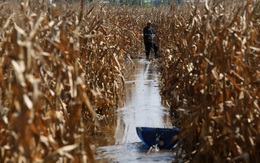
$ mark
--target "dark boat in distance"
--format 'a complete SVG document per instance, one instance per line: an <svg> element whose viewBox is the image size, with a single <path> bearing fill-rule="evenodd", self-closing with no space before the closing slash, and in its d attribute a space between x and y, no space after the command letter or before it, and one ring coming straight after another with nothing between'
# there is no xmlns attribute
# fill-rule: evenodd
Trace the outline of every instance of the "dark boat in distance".
<svg viewBox="0 0 260 163"><path fill-rule="evenodd" d="M145 127L136 127L136 131L139 137L142 141L148 148L151 147L156 146L160 148L161 149L169 149L173 147L178 141L178 135L180 131L179 130L177 127L169 128L163 128Z"/></svg>

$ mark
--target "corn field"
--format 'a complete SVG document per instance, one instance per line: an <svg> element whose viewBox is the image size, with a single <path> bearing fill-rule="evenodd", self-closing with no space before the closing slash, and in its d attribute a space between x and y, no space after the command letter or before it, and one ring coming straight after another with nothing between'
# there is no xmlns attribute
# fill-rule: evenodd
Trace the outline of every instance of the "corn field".
<svg viewBox="0 0 260 163"><path fill-rule="evenodd" d="M259 106L260 68L260 4L256 2L253 6L251 0L246 3L232 3L228 1L215 1L208 3L188 3L158 8L144 8L112 5L95 2L85 4L83 0L72 4L64 3L49 4L45 1L24 0L20 2L6 1L0 1L0 121L0 162L94 162L94 150L92 146L93 138L107 122L112 120L114 111L120 105L124 92L124 84L131 59L144 54L144 47L142 43L142 29L148 19L152 20L153 26L157 33L157 42L160 46L159 71L161 75L160 82L161 95L171 111L173 124L181 128L180 140L177 147L178 160L185 160L209 162L257 162L260 158L260 110Z"/></svg>
<svg viewBox="0 0 260 163"><path fill-rule="evenodd" d="M227 2L222 1L207 5L185 6L188 12L180 12L184 10L173 10L174 15L169 22L168 30L165 34L168 38L167 42L172 44L163 43L167 46L161 66L162 76L162 93L173 114L176 118L174 124L178 124L182 131L179 144L182 148L182 152L186 154L187 159L191 159L197 162L257 162L260 157L260 111L259 104L260 90L259 92L260 82L260 34L259 3L254 6L249 2L244 5L238 4L230 4Z"/></svg>

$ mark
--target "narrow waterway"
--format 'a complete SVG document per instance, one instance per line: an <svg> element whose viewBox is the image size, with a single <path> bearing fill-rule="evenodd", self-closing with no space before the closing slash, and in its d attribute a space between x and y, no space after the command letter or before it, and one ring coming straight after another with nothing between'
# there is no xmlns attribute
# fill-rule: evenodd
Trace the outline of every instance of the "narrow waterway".
<svg viewBox="0 0 260 163"><path fill-rule="evenodd" d="M158 80L157 63L144 60L146 59L138 59L134 61L135 68L131 72L130 76L126 82L126 89L124 102L124 106L118 109L117 112L116 126L114 134L111 134L114 143L107 146L100 147L96 149L96 162L128 162L126 163L132 162L136 163L141 162L172 162L174 155L172 151L166 150L158 150L160 151L153 150L148 152L148 150L144 148L143 144L137 135L136 131L136 127L154 127L171 128L172 126L170 121L169 114L168 110L161 103L161 98L159 93Z"/></svg>

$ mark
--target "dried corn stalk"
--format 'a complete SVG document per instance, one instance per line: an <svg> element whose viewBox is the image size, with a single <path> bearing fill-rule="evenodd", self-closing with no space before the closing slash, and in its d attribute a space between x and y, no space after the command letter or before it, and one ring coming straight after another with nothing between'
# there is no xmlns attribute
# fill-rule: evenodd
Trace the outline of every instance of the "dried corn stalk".
<svg viewBox="0 0 260 163"><path fill-rule="evenodd" d="M162 62L161 68L162 74L162 94L167 100L181 130L181 140L179 144L185 149L187 157L196 161L217 162L239 161L248 162L254 162L259 159L259 130L260 126L259 119L260 114L259 101L259 81L260 77L259 73L260 67L259 56L260 52L259 13L259 3L252 6L249 3L245 5L237 4L231 5L235 8L230 8L229 2L223 2L217 3L213 2L203 7L203 5L187 5L182 7L189 8L187 13L183 10L174 9L168 19L168 32L171 37L165 37L166 45L168 49ZM174 16L178 13L181 16Z"/></svg>

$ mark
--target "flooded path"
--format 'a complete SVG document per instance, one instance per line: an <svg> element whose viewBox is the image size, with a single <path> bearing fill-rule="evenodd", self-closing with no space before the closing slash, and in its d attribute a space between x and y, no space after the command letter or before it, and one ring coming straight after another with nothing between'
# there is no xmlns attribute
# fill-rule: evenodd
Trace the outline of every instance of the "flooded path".
<svg viewBox="0 0 260 163"><path fill-rule="evenodd" d="M153 62L147 61L144 59L134 60L135 67L129 78L126 82L125 102L123 107L117 110L117 122L116 126L115 133L111 135L114 140L114 144L102 147L96 148L96 161L99 162L132 162L136 163L141 162L172 162L173 158L173 152L164 150L156 151L154 150L147 154L148 150L144 148L143 144L137 135L136 131L136 127L159 127L168 128L172 127L170 120L168 111L161 103L161 98L159 93L157 65Z"/></svg>

